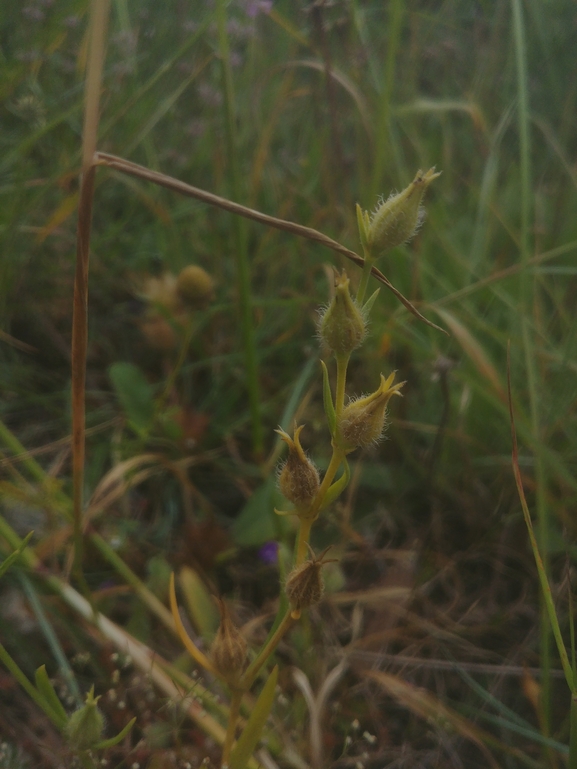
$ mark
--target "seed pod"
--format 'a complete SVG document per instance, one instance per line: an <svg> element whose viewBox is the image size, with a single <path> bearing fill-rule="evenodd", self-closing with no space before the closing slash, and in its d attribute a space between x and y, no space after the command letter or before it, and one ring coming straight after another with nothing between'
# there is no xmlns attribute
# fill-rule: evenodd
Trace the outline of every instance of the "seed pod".
<svg viewBox="0 0 577 769"><path fill-rule="evenodd" d="M104 716L97 707L97 703L101 696L94 697L94 685L86 695L85 704L71 715L65 727L65 732L69 745L76 750L87 750L93 746L101 740L104 728Z"/></svg>
<svg viewBox="0 0 577 769"><path fill-rule="evenodd" d="M321 567L326 563L335 561L337 559L324 560L325 555L329 548L325 549L317 560L310 546L311 559L293 569L287 578L285 586L286 595L293 610L300 611L320 601L324 591L324 583L321 572Z"/></svg>
<svg viewBox="0 0 577 769"><path fill-rule="evenodd" d="M194 308L202 308L212 301L214 294L214 285L212 277L201 267L197 265L189 265L182 270L178 276L176 283L176 288L179 296L185 304Z"/></svg>
<svg viewBox="0 0 577 769"><path fill-rule="evenodd" d="M140 287L139 294L151 304L160 306L172 314L178 311L180 307L180 300L177 291L177 279L171 272L166 272L158 277L146 277Z"/></svg>
<svg viewBox="0 0 577 769"><path fill-rule="evenodd" d="M304 425L295 428L293 439L281 429L275 430L289 447L289 454L285 463L281 466L278 477L278 485L285 498L294 504L297 509L306 508L313 500L319 488L320 483L318 470L313 463L306 455L300 443L299 437Z"/></svg>
<svg viewBox="0 0 577 769"><path fill-rule="evenodd" d="M336 278L335 295L329 306L320 319L319 328L320 337L328 349L337 356L347 356L363 342L366 330L366 323L362 312L351 297L349 289L349 280L344 270L341 275Z"/></svg>
<svg viewBox="0 0 577 769"><path fill-rule="evenodd" d="M244 669L248 654L248 649L246 641L231 619L227 606L223 600L218 599L221 616L221 622L211 647L211 656L215 667L225 680L233 683L239 679Z"/></svg>
<svg viewBox="0 0 577 769"><path fill-rule="evenodd" d="M344 409L338 423L338 427L344 449L348 453L359 447L366 447L378 441L382 436L384 430L387 405L392 395L399 395L404 382L393 385L395 375L393 372L386 380L382 374L380 386L374 393L351 402Z"/></svg>
<svg viewBox="0 0 577 769"><path fill-rule="evenodd" d="M424 219L425 212L421 204L424 193L433 180L440 175L433 167L425 174L419 169L414 179L402 192L392 195L378 207L371 217L367 233L367 240L368 246L375 256L404 243L411 239L417 232Z"/></svg>

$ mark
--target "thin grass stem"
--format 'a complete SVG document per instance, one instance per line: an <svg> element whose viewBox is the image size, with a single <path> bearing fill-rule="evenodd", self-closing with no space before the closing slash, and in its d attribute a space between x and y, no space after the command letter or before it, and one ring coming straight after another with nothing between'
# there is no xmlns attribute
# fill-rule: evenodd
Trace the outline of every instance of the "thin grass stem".
<svg viewBox="0 0 577 769"><path fill-rule="evenodd" d="M100 95L110 0L92 0L90 17L90 44L85 90L85 109L82 148L82 164L78 216L72 330L72 448L74 555L73 571L87 596L89 592L82 572L83 546L82 521L85 453L85 398L87 345L88 271L95 174L94 159L96 151L99 116Z"/></svg>
<svg viewBox="0 0 577 769"><path fill-rule="evenodd" d="M275 632L269 639L244 674L241 680L240 685L244 691L248 691L256 679L260 671L283 637L296 620L292 617L292 609L288 609Z"/></svg>
<svg viewBox="0 0 577 769"><path fill-rule="evenodd" d="M536 492L536 508L539 527L539 547L545 575L549 575L549 516L546 496L547 476L539 447L541 438L538 378L535 349L528 319L532 316L535 303L534 284L527 268L531 257L530 227L532 200L529 91L525 26L521 0L511 0L517 81L518 119L521 185L520 194L520 254L523 267L520 280L522 337L527 374L532 434L535 458ZM542 599L540 622L540 650L542 674L541 699L546 730L548 735L551 716L551 689L550 680L551 658L551 629L548 609Z"/></svg>
<svg viewBox="0 0 577 769"><path fill-rule="evenodd" d="M232 748L235 740L236 728L240 714L240 710L243 693L242 691L232 691L230 706L228 717L227 730L222 752L222 765L228 765Z"/></svg>
<svg viewBox="0 0 577 769"><path fill-rule="evenodd" d="M183 195L197 199L214 206L246 218L318 243L346 257L362 268L366 261L359 255L328 236L312 228L268 215L188 184L169 176L108 153L98 152L95 158L95 164L112 168L122 173L154 183ZM391 291L410 313L429 326L447 335L446 331L423 316L417 309L388 279L374 264L371 268L371 274Z"/></svg>
<svg viewBox="0 0 577 769"><path fill-rule="evenodd" d="M243 219L237 218L235 222L235 252L238 286L241 334L244 349L253 449L255 456L261 457L263 449L263 433L256 339L253 323L252 299L246 225ZM244 198L238 161L238 138L236 128L236 112L229 44L226 28L226 7L225 0L217 0L217 24L219 47L222 68L225 116L225 131L227 143L230 182L233 196L237 200Z"/></svg>

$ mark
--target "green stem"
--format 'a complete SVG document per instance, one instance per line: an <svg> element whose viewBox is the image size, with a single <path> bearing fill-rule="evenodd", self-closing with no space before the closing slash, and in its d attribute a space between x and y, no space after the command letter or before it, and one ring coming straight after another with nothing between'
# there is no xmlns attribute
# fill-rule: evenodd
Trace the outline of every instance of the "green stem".
<svg viewBox="0 0 577 769"><path fill-rule="evenodd" d="M235 690L232 694L228 719L226 735L222 753L222 765L229 765L231 751L234 743L236 731L236 726L238 721L243 693L244 692Z"/></svg>
<svg viewBox="0 0 577 769"><path fill-rule="evenodd" d="M577 769L577 694L573 693L571 696L570 717L570 737L569 754L568 769Z"/></svg>
<svg viewBox="0 0 577 769"><path fill-rule="evenodd" d="M97 532L92 532L89 536L90 540L124 580L130 585L152 613L156 615L167 628L176 634L176 627L172 615L162 602L156 597L127 565L124 561L104 539Z"/></svg>
<svg viewBox="0 0 577 769"><path fill-rule="evenodd" d="M356 302L361 307L366 293L372 268L375 263L370 254L365 248L364 253L364 262L362 274L356 297Z"/></svg>
<svg viewBox="0 0 577 769"><path fill-rule="evenodd" d="M258 674L265 663L285 634L296 620L292 616L292 609L289 608L283 618L277 629L265 645L251 664L243 676L240 683L241 688L245 691L249 690L256 679Z"/></svg>
<svg viewBox="0 0 577 769"><path fill-rule="evenodd" d="M309 518L303 519L301 517L300 522L295 557L295 566L298 566L303 563L306 557L307 547L310 537L310 533L314 520Z"/></svg>
<svg viewBox="0 0 577 769"><path fill-rule="evenodd" d="M516 60L520 173L520 257L523 268L521 272L521 309L522 335L528 382L532 437L535 459L536 487L536 508L539 525L539 546L545 577L549 576L549 548L548 535L549 525L546 495L547 477L540 449L540 425L538 379L533 334L527 319L531 317L535 297L528 266L531 253L530 230L532 200L529 89L525 29L521 0L511 0L513 37ZM551 716L551 689L550 680L551 658L551 626L549 620L549 612L544 595L541 603L540 618L541 693L546 735L549 731Z"/></svg>
<svg viewBox="0 0 577 769"><path fill-rule="evenodd" d="M343 412L345 393L347 369L350 355L344 356L336 356L337 370L337 378L335 398L335 409L337 420L337 430L338 428L338 421Z"/></svg>
<svg viewBox="0 0 577 769"><path fill-rule="evenodd" d="M252 434L253 451L258 456L263 452L263 430L260 409L260 393L256 343L252 317L252 299L248 256L246 222L238 216L235 220L236 234L236 245L235 249L239 296L241 332L244 350ZM220 58L222 66L225 115L225 127L231 187L234 199L239 203L243 196L238 160L236 123L234 93L229 46L226 28L226 19L225 0L217 0L217 22Z"/></svg>
<svg viewBox="0 0 577 769"><path fill-rule="evenodd" d="M307 518L311 523L314 522L323 503L326 495L335 477L337 472L345 457L344 452L339 448L333 448L333 452L331 460L315 498L311 506L307 512Z"/></svg>
<svg viewBox="0 0 577 769"><path fill-rule="evenodd" d="M18 682L31 698L45 713L56 726L61 730L64 726L63 720L53 710L43 697L30 682L4 647L0 643L0 659Z"/></svg>
<svg viewBox="0 0 577 769"><path fill-rule="evenodd" d="M185 361L188 350L192 339L194 328L194 319L190 318L179 352L178 357L172 370L167 380L165 387L158 400L155 407L155 411L157 415L161 412L174 386L176 380Z"/></svg>

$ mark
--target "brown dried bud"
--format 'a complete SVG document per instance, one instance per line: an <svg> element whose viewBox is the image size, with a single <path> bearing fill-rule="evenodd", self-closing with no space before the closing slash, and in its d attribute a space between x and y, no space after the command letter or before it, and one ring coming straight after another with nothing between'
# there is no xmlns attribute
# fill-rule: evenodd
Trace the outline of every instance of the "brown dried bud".
<svg viewBox="0 0 577 769"><path fill-rule="evenodd" d="M176 281L176 289L180 298L185 304L194 308L202 308L212 301L214 294L214 285L212 277L201 267L197 265L189 265L180 272Z"/></svg>
<svg viewBox="0 0 577 769"><path fill-rule="evenodd" d="M320 319L319 332L323 343L337 356L347 356L364 341L366 329L366 323L362 312L351 297L349 289L349 280L344 270L341 275L336 277L335 293L334 298Z"/></svg>
<svg viewBox="0 0 577 769"><path fill-rule="evenodd" d="M306 455L300 443L299 436L304 426L301 425L294 430L294 439L281 429L275 430L289 447L289 454L286 462L282 465L278 477L279 487L283 495L299 509L307 507L313 500L319 488L320 483L318 471L313 463Z"/></svg>
<svg viewBox="0 0 577 769"><path fill-rule="evenodd" d="M344 408L338 426L344 449L348 453L359 447L366 447L378 441L382 436L384 430L387 405L392 395L399 395L404 382L393 385L395 374L393 373L386 380L382 374L380 386L374 393L353 401Z"/></svg>
<svg viewBox="0 0 577 769"><path fill-rule="evenodd" d="M225 680L233 683L239 679L244 669L248 654L247 642L232 621L227 607L224 601L217 598L221 615L221 622L216 635L211 646L211 656L215 667Z"/></svg>
<svg viewBox="0 0 577 769"><path fill-rule="evenodd" d="M309 550L311 554L311 559L293 569L287 578L285 586L286 595L293 610L300 611L320 601L324 591L324 583L321 573L321 567L326 563L333 562L337 559L323 560L329 548L325 549L318 560L309 545Z"/></svg>

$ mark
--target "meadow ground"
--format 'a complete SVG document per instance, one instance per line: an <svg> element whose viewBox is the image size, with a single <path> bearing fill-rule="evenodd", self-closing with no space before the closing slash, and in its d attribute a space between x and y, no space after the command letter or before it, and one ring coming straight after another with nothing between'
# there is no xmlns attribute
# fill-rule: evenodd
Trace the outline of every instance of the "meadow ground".
<svg viewBox="0 0 577 769"><path fill-rule="evenodd" d="M97 148L269 215L317 230L360 255L355 203L369 210L433 165L443 173L426 193L427 220L414 240L387 253L376 266L441 332L419 320L384 286L372 310L368 339L349 365L348 395L371 392L390 371L407 384L390 406L387 440L349 456L351 483L315 524L311 542L317 554L331 544L324 599L285 637L275 653L281 676L259 760L268 767L554 767L577 766L577 715L570 759L570 695L547 618L513 473L507 385L507 345L522 478L565 642L571 657L577 486L577 323L576 7L570 0L341 0L311 3L277 0L163 2L115 0L110 10ZM331 459L319 362L318 309L330 301L336 267L357 287L362 271L344 256L304 237L247 219L110 167L97 169L90 249L82 579L74 574L71 420L71 331L88 37L88 3L77 0L6 0L0 18L0 392L0 550L4 559L32 529L30 548L2 575L0 642L29 680L43 663L68 714L94 684L110 738L136 716L132 733L94 758L110 766L185 767L218 762L229 699L225 687L196 671L174 632L168 605L169 575L174 571L193 634L208 648L219 620L211 595L225 595L252 648L266 639L297 535L294 519L273 514L284 505L275 481L284 444L274 430L304 423L303 444L322 472ZM3 664L0 668L0 767L61 767L84 761ZM175 294L174 280L190 264L201 266L212 280L194 307ZM127 658L116 630L138 640ZM153 653L171 662L151 673ZM95 609L115 625L95 624Z"/></svg>

